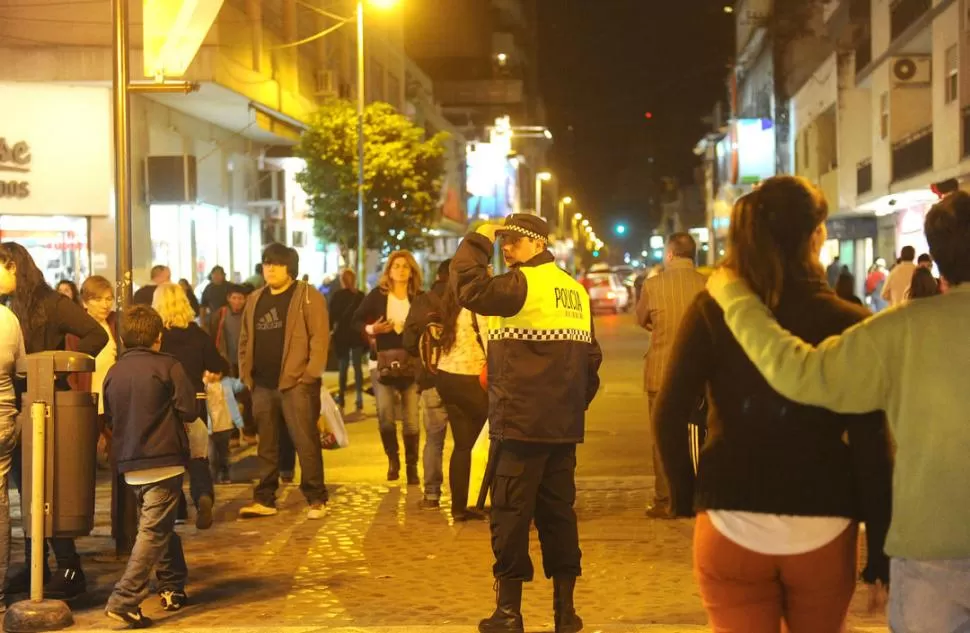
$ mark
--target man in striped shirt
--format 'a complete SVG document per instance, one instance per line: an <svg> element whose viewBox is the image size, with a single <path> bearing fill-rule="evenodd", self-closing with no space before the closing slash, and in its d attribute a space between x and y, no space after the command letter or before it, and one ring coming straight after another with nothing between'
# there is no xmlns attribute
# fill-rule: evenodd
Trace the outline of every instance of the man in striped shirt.
<svg viewBox="0 0 970 633"><path fill-rule="evenodd" d="M654 405L663 382L678 329L684 314L696 295L705 289L706 278L695 269L696 241L687 233L673 233L667 240L664 272L646 280L636 309L638 324L651 333L650 347L645 357L645 386L652 426ZM668 518L670 514L670 502L669 487L660 459L658 447L653 445L653 466L656 479L653 504L647 509L647 516L653 518Z"/></svg>

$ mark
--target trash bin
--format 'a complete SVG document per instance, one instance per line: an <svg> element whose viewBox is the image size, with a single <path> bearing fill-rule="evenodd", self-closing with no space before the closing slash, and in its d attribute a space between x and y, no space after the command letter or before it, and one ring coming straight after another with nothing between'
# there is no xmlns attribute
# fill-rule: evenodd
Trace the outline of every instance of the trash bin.
<svg viewBox="0 0 970 633"><path fill-rule="evenodd" d="M22 515L25 525L30 525L30 504L32 485L32 422L29 415L31 404L35 402L53 403L46 418L46 488L45 497L48 509L45 521L45 536L50 537L73 537L89 535L94 526L97 441L99 436L97 420L97 394L58 390L57 383L63 384L68 374L94 371L95 359L90 356L73 352L56 351L31 354L26 358L26 367L28 383L21 410L29 413L23 419L22 437L23 465Z"/></svg>

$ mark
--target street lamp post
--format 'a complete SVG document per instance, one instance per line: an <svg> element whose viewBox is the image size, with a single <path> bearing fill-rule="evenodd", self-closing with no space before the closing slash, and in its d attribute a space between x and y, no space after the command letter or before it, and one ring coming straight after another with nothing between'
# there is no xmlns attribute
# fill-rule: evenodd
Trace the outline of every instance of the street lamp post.
<svg viewBox="0 0 970 633"><path fill-rule="evenodd" d="M565 239L565 229L564 225L565 221L565 208L573 202L572 196L565 196L559 200L558 211L558 235L560 239Z"/></svg>
<svg viewBox="0 0 970 633"><path fill-rule="evenodd" d="M358 120L358 237L357 268L358 286L360 290L366 291L366 250L365 227L364 188L365 176L364 135L365 89L364 8L364 0L358 0L357 7L357 98Z"/></svg>
<svg viewBox="0 0 970 633"><path fill-rule="evenodd" d="M550 181L552 177L552 174L548 172L537 172L535 179L535 215L542 216L542 206L541 202L542 198L542 183L545 181Z"/></svg>

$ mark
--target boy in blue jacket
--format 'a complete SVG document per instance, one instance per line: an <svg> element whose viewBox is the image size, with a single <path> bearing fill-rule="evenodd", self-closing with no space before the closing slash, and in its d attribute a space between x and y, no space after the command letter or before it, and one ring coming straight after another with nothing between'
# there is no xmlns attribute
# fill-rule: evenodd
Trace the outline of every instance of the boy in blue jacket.
<svg viewBox="0 0 970 633"><path fill-rule="evenodd" d="M192 422L198 417L196 393L182 366L174 357L159 352L163 327L162 319L151 307L136 305L127 310L122 320L120 336L127 350L105 376L103 392L105 414L111 419L114 433L112 451L118 470L133 489L138 503L139 531L123 576L117 584L107 603L106 616L136 629L149 627L153 622L141 613L140 605L148 595L151 570L155 568L163 609L177 612L186 602L185 586L187 570L180 538L174 530L184 473L190 456L189 443L184 424Z"/></svg>

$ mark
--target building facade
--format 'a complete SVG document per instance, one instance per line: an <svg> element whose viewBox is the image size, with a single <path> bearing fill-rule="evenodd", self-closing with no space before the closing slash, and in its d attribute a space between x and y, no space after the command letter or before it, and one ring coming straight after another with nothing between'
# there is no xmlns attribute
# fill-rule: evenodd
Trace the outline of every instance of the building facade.
<svg viewBox="0 0 970 633"><path fill-rule="evenodd" d="M174 276L200 286L213 266L222 265L234 280L249 278L264 243L280 240L301 250L303 271L318 279L327 267L327 249L318 244L295 198L287 203L285 171L277 159L290 153L307 121L323 99L355 97L356 55L353 21L325 37L294 45L340 23L308 4L291 0L265 4L256 0L226 0L182 78L201 85L195 94L131 95L132 243L135 285L147 282L149 268L158 262L171 266ZM115 235L111 88L112 32L110 2L65 4L53 15L46 3L25 2L6 8L0 26L0 112L7 123L0 150L0 238L24 242L51 282L64 277L79 281L91 273L115 278ZM367 13L367 97L404 108L406 90L401 15ZM141 3L130 3L132 82L154 80L144 76L143 17Z"/></svg>

